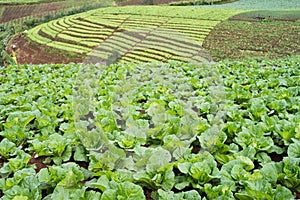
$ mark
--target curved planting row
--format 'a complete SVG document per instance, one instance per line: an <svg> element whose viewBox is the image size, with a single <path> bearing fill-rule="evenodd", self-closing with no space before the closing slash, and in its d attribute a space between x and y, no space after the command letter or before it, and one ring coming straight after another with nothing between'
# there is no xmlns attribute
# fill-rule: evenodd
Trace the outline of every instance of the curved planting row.
<svg viewBox="0 0 300 200"><path fill-rule="evenodd" d="M202 47L203 41L210 31L221 21L226 19L232 15L241 11L216 10L208 9L178 8L170 10L163 7L146 7L142 10L137 7L113 8L100 9L56 20L50 22L36 27L27 32L28 39L52 49L57 49L62 50L80 55L88 62L91 60L98 62L103 61L107 61L115 51L118 55L116 59L122 62L147 62L172 60L192 62L200 62L204 60L211 60Z"/></svg>

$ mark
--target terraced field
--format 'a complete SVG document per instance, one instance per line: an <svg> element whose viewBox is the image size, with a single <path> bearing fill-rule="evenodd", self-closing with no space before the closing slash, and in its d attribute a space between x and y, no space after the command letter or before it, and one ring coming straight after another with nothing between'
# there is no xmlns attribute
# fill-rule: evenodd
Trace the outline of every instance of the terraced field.
<svg viewBox="0 0 300 200"><path fill-rule="evenodd" d="M105 62L111 59L111 54L115 55L114 59L123 62L148 62L173 60L191 62L200 62L204 60L211 60L202 47L203 40L217 24L235 14L243 12L240 10L197 9L186 7L179 7L171 10L167 7L138 7L108 8L95 10L85 13L59 19L36 27L27 32L27 37L28 41L48 48L52 51L58 50L81 57L82 61Z"/></svg>

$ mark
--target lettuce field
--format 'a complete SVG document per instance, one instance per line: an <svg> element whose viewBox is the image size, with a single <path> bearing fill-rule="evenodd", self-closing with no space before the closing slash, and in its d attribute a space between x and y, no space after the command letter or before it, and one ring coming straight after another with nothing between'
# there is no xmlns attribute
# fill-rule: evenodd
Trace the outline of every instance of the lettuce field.
<svg viewBox="0 0 300 200"><path fill-rule="evenodd" d="M216 200L287 200L300 199L300 0L225 0L189 0L185 1L171 0L99 0L95 1L55 0L0 0L0 200Z"/></svg>
<svg viewBox="0 0 300 200"><path fill-rule="evenodd" d="M254 60L198 64L190 64L171 61L165 63L139 64L114 64L109 66L70 64L20 65L0 67L0 164L0 195L2 200L61 199L99 199L103 200L182 199L274 199L278 200L300 198L300 57L273 60Z"/></svg>

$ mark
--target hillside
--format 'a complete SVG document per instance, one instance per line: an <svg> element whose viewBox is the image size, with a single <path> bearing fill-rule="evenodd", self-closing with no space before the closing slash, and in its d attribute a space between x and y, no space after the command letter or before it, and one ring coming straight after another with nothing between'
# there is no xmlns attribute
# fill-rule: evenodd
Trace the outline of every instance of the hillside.
<svg viewBox="0 0 300 200"><path fill-rule="evenodd" d="M118 52L118 60L121 62L147 62L172 60L183 61L200 62L211 59L206 53L202 46L204 39L217 24L235 14L242 12L241 10L226 10L204 9L197 9L185 7L179 7L171 9L168 7L151 6L147 7L114 7L95 10L81 14L63 18L46 23L29 30L21 41L17 38L13 43L17 46L15 50L19 63L45 63L57 60L54 55L57 50L70 59L66 61L75 61L79 58L82 62L86 60L95 60L104 61L108 59L113 52ZM39 58L39 47L45 52L51 52L44 54L43 60Z"/></svg>
<svg viewBox="0 0 300 200"><path fill-rule="evenodd" d="M112 62L111 60L122 62L147 62L172 60L190 62L217 61L225 59L240 60L253 57L260 58L277 58L296 55L300 54L299 26L300 12L296 10L268 11L269 10L254 11L231 9L222 9L191 7L149 6L130 6L126 7L116 7L104 8L84 13L62 18L43 24L15 37L11 42L8 51L11 55L15 52L18 63L33 63L38 64L43 63L96 62Z"/></svg>

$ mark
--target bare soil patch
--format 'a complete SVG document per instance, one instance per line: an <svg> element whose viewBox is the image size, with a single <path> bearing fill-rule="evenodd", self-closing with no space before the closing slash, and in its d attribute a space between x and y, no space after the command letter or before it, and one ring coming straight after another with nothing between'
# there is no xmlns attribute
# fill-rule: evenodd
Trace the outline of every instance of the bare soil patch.
<svg viewBox="0 0 300 200"><path fill-rule="evenodd" d="M44 46L28 40L24 34L17 34L10 42L8 46L7 52L12 56L15 56L18 64L29 64L27 63L36 64L44 64L49 63L53 64L64 63L68 63L72 62L77 63L81 62L85 56L86 55L74 54L76 53L67 55L65 51L61 51L56 49Z"/></svg>

